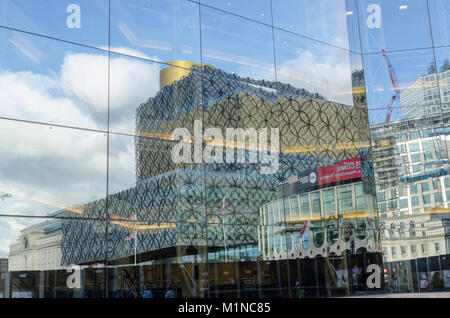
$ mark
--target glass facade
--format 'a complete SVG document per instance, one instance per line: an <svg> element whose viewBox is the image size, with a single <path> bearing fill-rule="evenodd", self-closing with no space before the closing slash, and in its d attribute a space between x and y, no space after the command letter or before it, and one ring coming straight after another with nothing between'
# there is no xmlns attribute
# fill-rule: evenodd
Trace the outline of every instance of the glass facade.
<svg viewBox="0 0 450 318"><path fill-rule="evenodd" d="M152 1L110 0L0 0L0 218L0 298L127 298L138 297L169 298L328 297L407 292L423 292L450 289L450 189L449 160L450 84L450 6L446 0L247 0L156 0Z"/></svg>

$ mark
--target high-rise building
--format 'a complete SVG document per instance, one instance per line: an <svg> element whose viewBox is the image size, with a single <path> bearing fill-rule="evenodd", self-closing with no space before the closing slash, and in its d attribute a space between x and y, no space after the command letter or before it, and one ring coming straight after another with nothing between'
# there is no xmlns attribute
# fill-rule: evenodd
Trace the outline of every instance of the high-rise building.
<svg viewBox="0 0 450 318"><path fill-rule="evenodd" d="M436 73L435 71L429 74L421 76L410 86L400 93L400 100L403 117L407 118L440 114L442 110L445 112L450 110L450 68L446 67L442 72Z"/></svg>

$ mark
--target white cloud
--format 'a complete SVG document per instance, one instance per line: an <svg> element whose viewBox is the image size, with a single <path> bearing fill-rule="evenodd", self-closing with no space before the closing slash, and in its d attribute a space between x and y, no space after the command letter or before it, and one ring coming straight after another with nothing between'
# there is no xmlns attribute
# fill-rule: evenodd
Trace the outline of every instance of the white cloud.
<svg viewBox="0 0 450 318"><path fill-rule="evenodd" d="M0 191L13 195L0 202L1 214L45 215L62 208L91 201L97 198L104 198L106 194L106 135L101 132L34 124L15 121L1 120L0 131ZM28 71L0 71L0 94L1 116L39 122L95 129L105 129L107 121L107 106L108 60L106 54L67 53L61 63L60 69L44 74ZM117 131L135 133L135 114L136 108L159 90L159 64L153 63L112 53L110 62L111 78L110 119L111 127ZM116 192L134 184L134 137L127 137L131 142L113 145L110 160L116 170L112 171L117 181ZM30 225L21 218L0 218L0 226L3 231L0 235L0 255L4 255L24 227ZM135 51L121 47L120 51L130 55L146 56Z"/></svg>
<svg viewBox="0 0 450 318"><path fill-rule="evenodd" d="M37 74L29 71L13 72L6 71L0 73L0 91L1 115L7 117L65 125L71 125L92 128L96 128L99 124L94 123L92 119L84 113L78 102L70 96L63 94L60 88L58 81L47 75Z"/></svg>
<svg viewBox="0 0 450 318"><path fill-rule="evenodd" d="M159 90L159 74L160 64L114 54L112 54L110 62L110 129L117 132L130 133L135 133L135 112L136 108ZM108 93L107 88L108 68L107 57L103 55L83 54L68 54L64 59L61 69L61 83L66 91L88 105L100 116L106 119L107 113ZM120 53L147 58L151 57L131 49L117 48Z"/></svg>
<svg viewBox="0 0 450 318"><path fill-rule="evenodd" d="M298 88L303 88L308 90L313 93L319 93L331 101L343 103L349 105L353 105L352 95L351 68L349 58L344 56L340 59L334 55L325 53L315 52L314 53L308 50L299 50L297 58L284 61L280 63L277 69L278 82L288 83Z"/></svg>
<svg viewBox="0 0 450 318"><path fill-rule="evenodd" d="M0 152L2 159L0 163L0 191L12 194L12 198L6 198L5 202L11 203L20 198L25 198L29 201L41 203L51 206L54 210L89 201L93 197L100 198L106 195L106 136L102 133L55 127L51 129L47 126L23 123L12 121L4 121L0 127L0 134L4 137L0 142ZM18 212L10 206L10 210L2 209L2 213L14 214ZM33 209L25 213L34 214Z"/></svg>
<svg viewBox="0 0 450 318"><path fill-rule="evenodd" d="M121 190L130 188L135 185L136 181L135 173L136 174L135 166L136 160L134 137L118 135L112 135L110 139L109 172L110 170L109 179L109 189L110 193L115 193L121 191Z"/></svg>

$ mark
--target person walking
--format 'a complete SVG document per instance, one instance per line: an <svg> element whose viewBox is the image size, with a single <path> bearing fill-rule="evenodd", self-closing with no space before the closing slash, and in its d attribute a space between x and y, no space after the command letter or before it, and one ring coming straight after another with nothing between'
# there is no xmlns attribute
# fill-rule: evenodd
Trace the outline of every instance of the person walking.
<svg viewBox="0 0 450 318"><path fill-rule="evenodd" d="M393 293L399 293L399 288L398 275L396 270L394 269L393 268L393 272L391 276L392 284Z"/></svg>
<svg viewBox="0 0 450 318"><path fill-rule="evenodd" d="M173 289L175 288L173 287L172 283L169 283L166 294L165 293L165 298L175 298L175 293Z"/></svg>
<svg viewBox="0 0 450 318"><path fill-rule="evenodd" d="M150 286L146 285L144 287L144 292L142 298L153 298L153 294L152 294Z"/></svg>
<svg viewBox="0 0 450 318"><path fill-rule="evenodd" d="M352 280L353 294L358 290L358 286L359 280L360 270L357 265L355 265L352 270Z"/></svg>
<svg viewBox="0 0 450 318"><path fill-rule="evenodd" d="M300 298L304 298L304 295L305 291L301 284L299 280L297 280L296 283L297 297Z"/></svg>

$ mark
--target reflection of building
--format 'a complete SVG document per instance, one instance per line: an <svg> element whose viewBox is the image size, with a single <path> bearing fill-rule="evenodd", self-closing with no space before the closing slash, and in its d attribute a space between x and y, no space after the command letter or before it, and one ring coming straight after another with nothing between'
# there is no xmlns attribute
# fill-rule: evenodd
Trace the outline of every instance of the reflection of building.
<svg viewBox="0 0 450 318"><path fill-rule="evenodd" d="M108 239L114 248L108 249L108 258L111 262L133 256L134 246L124 239L135 230L138 236L136 249L140 261L155 260L200 253L199 249L207 246L209 252L224 248L226 242L228 251L240 246L252 248L258 245L259 208L264 204L275 199L277 183L312 169L332 164L343 159L359 158L362 148L367 150L369 137L367 111L362 103L351 106L325 101L323 97L285 84L241 78L209 66L193 66L191 71L175 75L175 81L165 81L160 92L138 107L136 119L136 174L138 179L135 187L108 196L108 209L112 219L108 231ZM192 136L194 120L202 120L204 128L216 127L222 130L229 128L280 128L280 167L277 173L261 176L260 169L261 163L174 163L171 159L171 149L177 142L171 135L175 128L186 127ZM63 211L69 216L81 219L63 221L63 264L87 263L105 259L105 229L101 225L88 227L82 217L98 216L105 203L105 199L85 204L75 209ZM226 201L226 211L222 217L220 210L224 197ZM92 246L88 249L80 248L87 240ZM136 215L137 222L126 220ZM368 185L367 192L369 197L373 192ZM246 158L252 150L245 148Z"/></svg>
<svg viewBox="0 0 450 318"><path fill-rule="evenodd" d="M436 75L432 73L421 77L412 85L401 93L401 106L404 119L371 127L372 149L378 208L380 217L381 239L385 265L386 282L393 292L393 274L397 279L400 292L423 291L430 283L433 273L440 272L442 276L446 275L446 267L449 250L450 192L450 179L449 152L450 140L448 133L450 120L448 88L448 77L450 73L448 69L441 69L439 76L440 93L436 84ZM450 287L446 282L446 287Z"/></svg>
<svg viewBox="0 0 450 318"><path fill-rule="evenodd" d="M9 271L34 270L51 270L62 269L61 261L62 221L60 220L52 220L36 224L22 230L17 243L10 246L9 259Z"/></svg>
<svg viewBox="0 0 450 318"><path fill-rule="evenodd" d="M0 272L7 272L8 270L8 258L0 258Z"/></svg>
<svg viewBox="0 0 450 318"><path fill-rule="evenodd" d="M438 83L435 72L420 77L411 85L406 89L400 93L400 98L403 117L406 118L420 117L420 116L440 114L441 110L446 111L450 110L450 68L438 74Z"/></svg>
<svg viewBox="0 0 450 318"><path fill-rule="evenodd" d="M436 208L450 208L447 203L450 198L450 189L449 168L448 164L450 140L447 135L447 131L442 123L442 118L446 124L450 119L450 113L446 112L441 115L398 121L387 124L372 127L374 171L376 180L378 208L381 217L408 215L432 211Z"/></svg>
<svg viewBox="0 0 450 318"><path fill-rule="evenodd" d="M379 251L376 227L377 219L374 207L374 200L370 193L366 193L361 179L361 172L360 159L340 161L337 165L321 167L294 177L279 186L278 193L279 199L264 205L261 209L260 248L266 260L279 259L311 258L318 256L341 256L345 251L349 251L350 255L365 251L372 253ZM370 169L370 166L366 166L365 169Z"/></svg>
<svg viewBox="0 0 450 318"><path fill-rule="evenodd" d="M450 214L420 214L395 217L390 218L381 222L381 234L385 261L388 262L413 259L427 257L450 254Z"/></svg>

